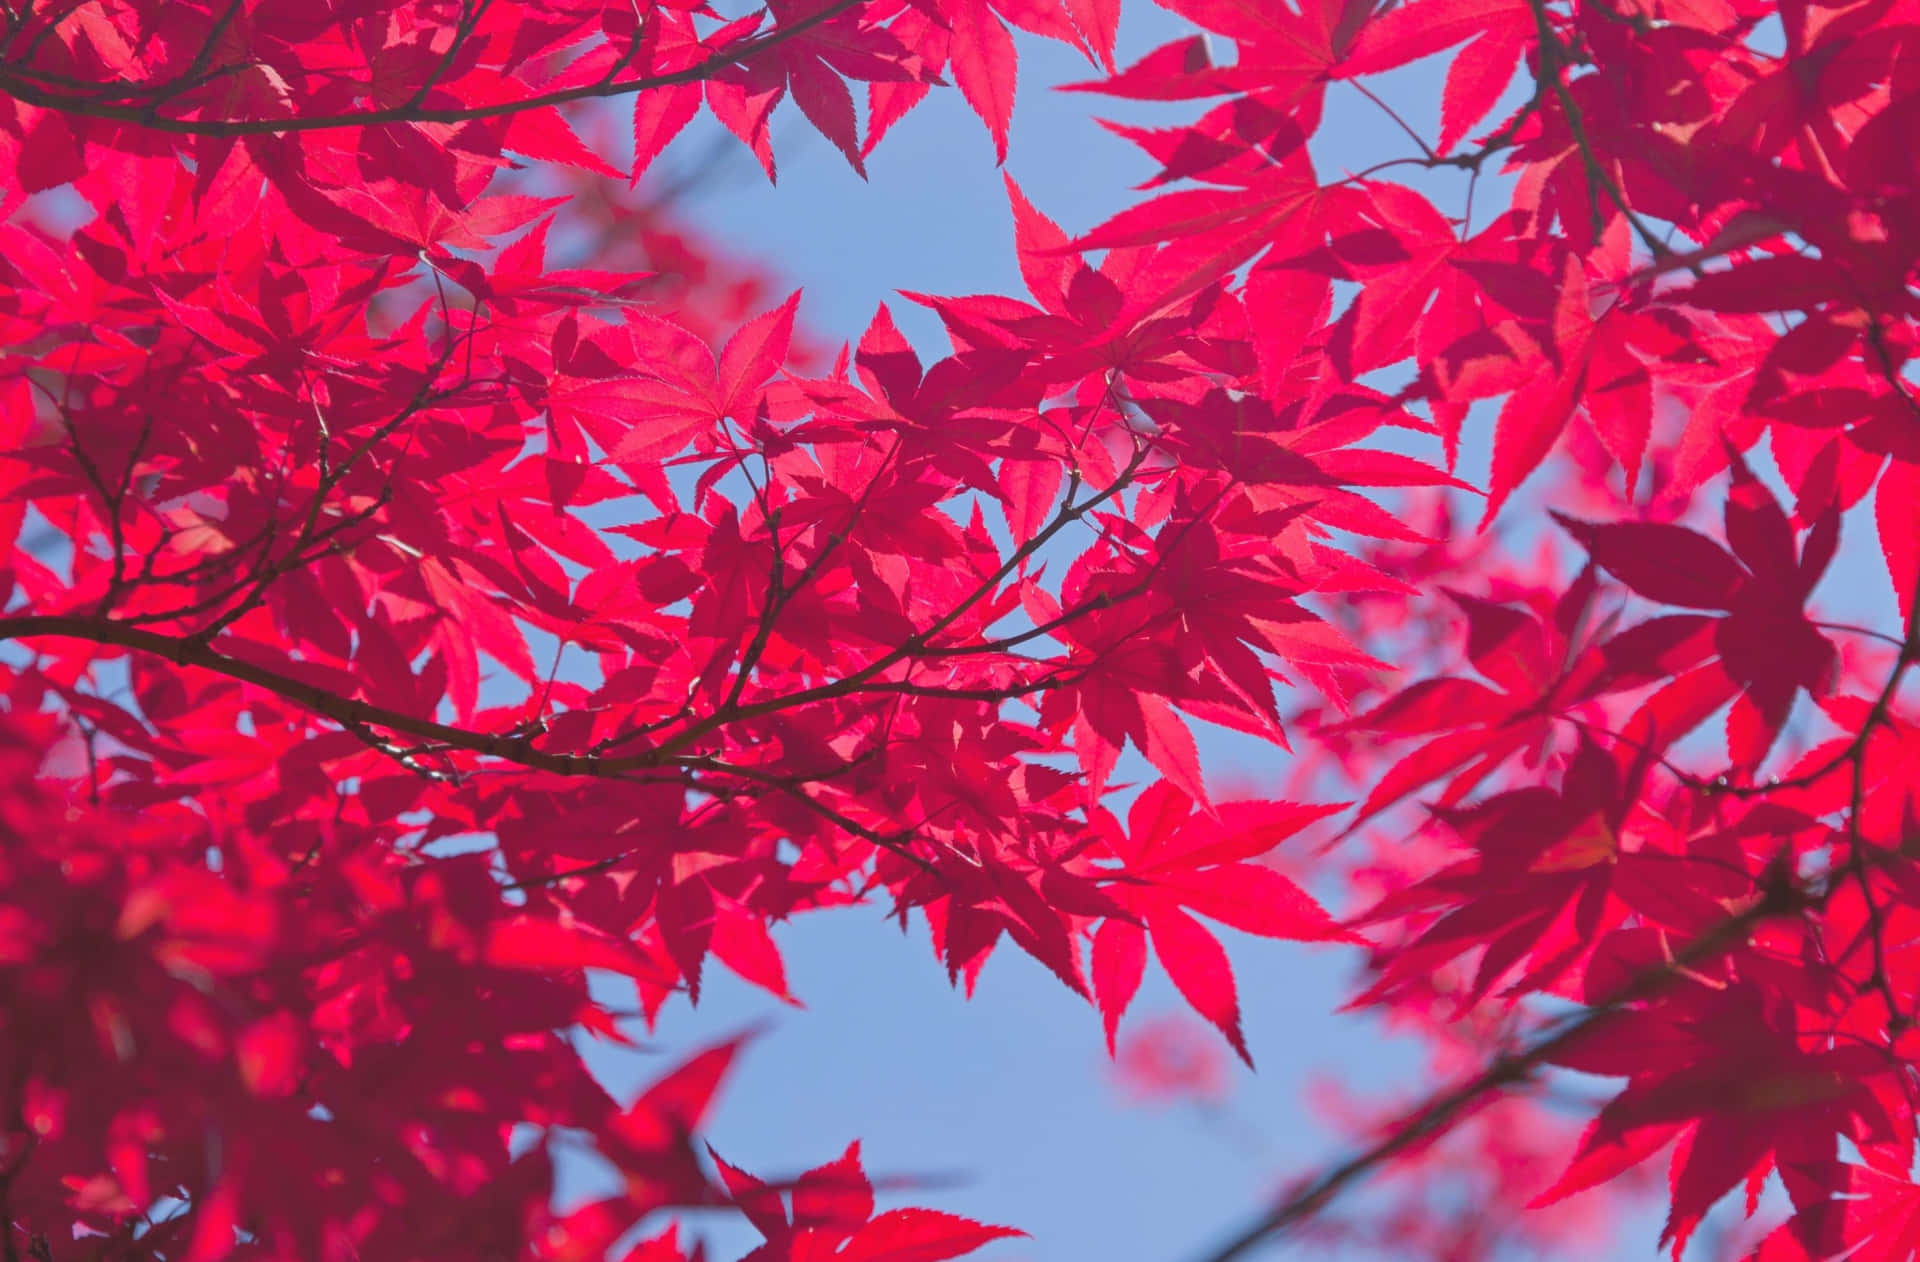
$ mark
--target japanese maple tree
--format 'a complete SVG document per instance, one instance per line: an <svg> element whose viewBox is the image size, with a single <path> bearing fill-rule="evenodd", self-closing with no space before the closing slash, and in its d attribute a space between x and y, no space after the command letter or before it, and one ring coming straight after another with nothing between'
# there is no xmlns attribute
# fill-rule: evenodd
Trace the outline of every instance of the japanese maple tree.
<svg viewBox="0 0 1920 1262"><path fill-rule="evenodd" d="M1727 1248L1769 1262L1912 1258L1920 1247L1914 1144L1920 1045L1920 622L1920 146L1920 2L1903 0L1160 0L1199 31L1118 66L1119 0L0 0L0 1222L5 1260L701 1259L685 1209L730 1212L765 1237L752 1262L936 1262L1018 1233L928 1208L880 1208L857 1142L833 1136L804 1174L709 1149L701 1125L744 1039L706 1048L617 1101L580 1058L584 1038L622 1044L699 999L710 962L787 999L779 923L864 903L895 915L969 992L996 951L1029 956L1089 1007L1088 1043L1119 1049L1150 963L1240 1060L1254 1061L1220 928L1351 952L1354 1007L1426 1043L1436 1090L1404 1099L1327 1091L1319 1102L1356 1140L1206 1255L1228 1260L1284 1233L1403 1258L1577 1257L1616 1208L1663 1196L1674 1259L1729 1193L1754 1225ZM899 295L937 316L949 345L915 346L884 302L853 346L832 346L740 241L705 242L638 186L687 124L708 113L772 179L783 99L861 175L877 144L910 145L915 105L956 86L1006 161L1018 84L1015 28L1086 56L1085 92L1173 109L1174 126L1109 125L1147 155L1145 191L1076 236L1005 179L1022 294ZM1896 616L1865 626L1821 612L1843 536L1881 554ZM1195 724L1226 726L1272 747L1264 786L1242 799L1209 782ZM1126 1072L1214 1092L1223 1070L1153 1024ZM1345 170L1318 143L1347 111L1385 118L1405 152ZM564 1138L618 1174L609 1195L556 1204L554 1151ZM1367 1214L1347 1216L1343 1193L1378 1174Z"/></svg>

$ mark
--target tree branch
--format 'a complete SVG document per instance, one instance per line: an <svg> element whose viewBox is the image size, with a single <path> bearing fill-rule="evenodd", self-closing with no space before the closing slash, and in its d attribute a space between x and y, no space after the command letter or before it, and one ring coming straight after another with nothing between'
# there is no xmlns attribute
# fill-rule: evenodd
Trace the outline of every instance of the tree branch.
<svg viewBox="0 0 1920 1262"><path fill-rule="evenodd" d="M588 99L622 96L662 87L698 82L780 45L858 7L865 0L833 0L819 11L680 70L620 81L605 81L482 106L432 108L414 103L351 113L268 119L175 118L155 114L159 102L145 106L115 104L51 91L32 83L33 73L21 67L0 67L0 89L28 104L76 115L133 123L148 130L179 134L224 137L285 134L401 123L457 123L498 118ZM161 85L101 83L100 88L122 89L115 94L125 99L144 93L170 95Z"/></svg>
<svg viewBox="0 0 1920 1262"><path fill-rule="evenodd" d="M1884 910L1875 901L1867 874L1878 858L1864 847L1859 824L1866 797L1865 766L1867 749L1878 727L1891 721L1891 709L1907 671L1920 659L1920 618L1911 624L1894 666L1855 737L1840 754L1809 774L1748 789L1680 776L1683 782L1704 793L1724 793L1740 797L1759 796L1792 786L1813 783L1851 763L1852 771L1847 822L1848 851L1844 861L1826 874L1824 886L1817 894L1794 885L1785 853L1770 867L1759 898L1744 910L1725 919L1658 966L1643 972L1618 992L1549 1026L1546 1035L1525 1049L1496 1057L1475 1077L1435 1097L1401 1120L1380 1141L1322 1173L1206 1257L1203 1262L1233 1262L1268 1238L1312 1217L1352 1184L1360 1182L1381 1165L1426 1140L1442 1134L1485 1094L1526 1078L1581 1035L1629 1005L1653 997L1674 979L1736 944L1760 919L1824 906L1843 882L1856 882L1867 907L1866 935L1871 939L1871 973L1864 986L1878 993L1889 1007L1888 1029L1896 1034L1912 1025L1914 1017L1900 1010L1888 978L1883 938Z"/></svg>
<svg viewBox="0 0 1920 1262"><path fill-rule="evenodd" d="M477 733L327 691L285 673L224 654L194 638L161 634L114 620L73 615L25 615L0 619L0 641L50 636L78 639L154 654L180 665L207 669L263 689L347 727L379 727L433 741L447 748L498 758L531 768L560 774L612 778L659 765L660 759L652 751L616 758L551 753L534 748L531 736Z"/></svg>
<svg viewBox="0 0 1920 1262"><path fill-rule="evenodd" d="M1661 965L1645 971L1601 1003L1585 1008L1548 1027L1550 1032L1526 1048L1494 1058L1477 1076L1432 1098L1394 1126L1383 1139L1325 1171L1203 1258L1205 1262L1234 1262L1267 1239L1310 1218L1350 1186L1362 1181L1381 1165L1444 1131L1486 1094L1526 1078L1596 1026L1636 1002L1650 998L1683 973L1730 948L1762 919L1792 912L1801 896L1782 876L1752 906L1728 918Z"/></svg>

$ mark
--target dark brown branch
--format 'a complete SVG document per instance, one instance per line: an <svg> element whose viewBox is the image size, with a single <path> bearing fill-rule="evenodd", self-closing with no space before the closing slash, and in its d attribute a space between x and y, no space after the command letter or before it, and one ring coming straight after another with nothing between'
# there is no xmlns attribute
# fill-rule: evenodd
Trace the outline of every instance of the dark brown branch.
<svg viewBox="0 0 1920 1262"><path fill-rule="evenodd" d="M1885 912L1875 897L1859 823L1866 801L1866 750L1877 728L1890 721L1891 706L1907 670L1920 655L1920 619L1913 620L1893 669L1849 750L1852 765L1847 824L1848 850L1845 873L1857 883L1867 914L1863 931L1870 942L1871 970L1866 986L1876 991L1887 1005L1889 1030L1897 1035L1912 1024L1912 1017L1902 1009L1888 973L1884 936Z"/></svg>
<svg viewBox="0 0 1920 1262"><path fill-rule="evenodd" d="M857 7L865 0L834 0L816 12L681 70L620 81L604 81L484 106L431 108L414 104L349 113L275 119L174 118L158 115L154 106L121 105L49 91L30 81L31 72L18 67L0 68L0 89L28 104L77 115L131 123L150 130L178 134L230 137L284 134L405 123L452 124L503 117L587 99L617 97L657 88L698 82L778 46ZM143 85L105 83L99 85L126 99ZM146 92L171 95L162 85L144 85Z"/></svg>
<svg viewBox="0 0 1920 1262"><path fill-rule="evenodd" d="M1600 188L1614 204L1656 260L1661 260L1671 253L1670 247L1651 230L1632 208L1618 184L1596 154L1586 130L1584 118L1565 79L1565 71L1574 64L1574 59L1553 28L1544 0L1529 0L1535 22L1539 52L1539 76L1558 100L1590 183ZM1591 203L1594 233L1599 236L1604 227L1602 212L1597 203Z"/></svg>
<svg viewBox="0 0 1920 1262"><path fill-rule="evenodd" d="M1144 463L1149 449L1142 445L1110 485L1076 505L1069 496L1050 523L1019 548L1013 551L994 573L930 625L869 664L836 681L794 693L724 709L681 730L658 751L666 756L686 750L700 737L725 724L852 694L889 668L922 654L934 639L997 589L1002 582L1062 531L1094 509L1122 492L1132 481Z"/></svg>
<svg viewBox="0 0 1920 1262"><path fill-rule="evenodd" d="M587 877L609 871L630 859L638 852L633 850L628 850L588 864L551 873L546 875L501 883L502 890L522 891L549 886L568 879Z"/></svg>
<svg viewBox="0 0 1920 1262"><path fill-rule="evenodd" d="M1762 919L1793 912L1800 896L1783 877L1749 908L1728 918L1659 966L1645 971L1605 1000L1557 1022L1546 1035L1522 1050L1498 1056L1473 1078L1434 1097L1395 1124L1382 1139L1312 1179L1299 1190L1206 1256L1203 1262L1234 1262L1268 1239L1312 1217L1346 1189L1363 1180L1385 1163L1444 1132L1487 1094L1526 1079L1589 1031L1634 1003L1652 997L1684 973L1731 948Z"/></svg>
<svg viewBox="0 0 1920 1262"><path fill-rule="evenodd" d="M1527 1078L1584 1033L1628 1005L1651 998L1689 970L1735 945L1761 919L1824 906L1843 882L1857 882L1867 907L1866 933L1871 940L1872 970L1865 987L1877 991L1889 1007L1888 1028L1894 1035L1912 1025L1913 1017L1899 1008L1885 968L1884 911L1874 900L1868 874L1877 859L1863 843L1858 824L1865 804L1865 759L1873 734L1891 719L1892 706L1908 669L1920 660L1920 618L1909 627L1900 655L1857 734L1840 754L1806 775L1751 788L1704 782L1676 771L1684 781L1703 791L1756 797L1792 785L1811 784L1851 763L1852 775L1847 823L1848 851L1844 862L1827 874L1823 889L1815 894L1794 885L1785 854L1771 867L1756 903L1726 919L1660 965L1642 973L1619 992L1548 1027L1551 1032L1524 1049L1496 1057L1474 1078L1433 1098L1395 1125L1381 1140L1321 1174L1205 1258L1205 1262L1232 1262L1270 1237L1311 1218L1347 1188L1363 1180L1379 1166L1447 1130L1485 1095Z"/></svg>
<svg viewBox="0 0 1920 1262"><path fill-rule="evenodd" d="M844 831L908 860L929 874L938 875L937 870L928 860L911 849L912 831L905 830L884 834L863 824L808 793L804 786L808 781L798 776L782 776L752 767L727 763L711 757L684 758L680 764L692 770L702 770L737 778L781 793Z"/></svg>
<svg viewBox="0 0 1920 1262"><path fill-rule="evenodd" d="M559 774L614 778L659 764L652 751L614 759L551 753L534 748L531 737L477 733L336 694L281 672L226 655L193 638L166 635L113 620L74 615L25 615L0 619L0 640L29 639L40 636L73 638L150 653L181 665L203 668L261 688L347 727L377 727L433 741L451 749L484 755Z"/></svg>

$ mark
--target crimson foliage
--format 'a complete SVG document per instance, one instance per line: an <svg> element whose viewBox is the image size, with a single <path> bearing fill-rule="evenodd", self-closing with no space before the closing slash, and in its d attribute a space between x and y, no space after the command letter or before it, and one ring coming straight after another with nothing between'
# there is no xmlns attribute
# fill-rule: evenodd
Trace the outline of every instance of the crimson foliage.
<svg viewBox="0 0 1920 1262"><path fill-rule="evenodd" d="M867 901L924 924L952 977L970 987L996 948L1026 953L1099 1011L1112 1046L1150 960L1249 1064L1236 982L1213 926L1364 949L1360 1004L1426 1036L1449 1088L1405 1107L1351 1106L1361 1146L1222 1246L1225 1259L1284 1229L1449 1259L1579 1246L1563 1197L1633 1193L1638 1163L1672 1149L1666 1231L1676 1259L1714 1203L1744 1184L1749 1217L1776 1172L1788 1210L1750 1236L1758 1259L1912 1258L1920 918L1920 720L1902 686L1920 651L1920 400L1907 369L1920 327L1920 6L1912 0L1161 0L1204 34L1115 67L1118 0L778 0L746 13L691 0L3 0L0 13L0 1099L0 1220L12 1259L684 1259L674 1208L731 1208L767 1237L751 1258L934 1262L1011 1233L924 1208L878 1211L858 1150L774 1184L703 1152L694 1135L738 1045L705 1050L622 1106L582 1067L576 1037L628 1038L586 974L625 976L648 1023L717 962L785 998L774 922ZM944 322L952 350L927 364L882 307L856 345L820 358L796 343L797 307L619 192L704 108L775 174L768 118L786 96L855 168L934 86L955 83L1005 156L1016 85L1013 27L1080 48L1108 97L1208 104L1185 126L1115 128L1159 165L1144 200L1074 238L1007 184L1026 296L911 296ZM1843 529L1877 532L1903 623L1840 627L1806 611ZM1206 786L1191 719L1271 741L1300 800L1221 800ZM1390 114L1408 156L1335 176L1309 156L1329 104ZM556 1210L551 1144L582 1136L624 1179L616 1195ZM1408 119L1366 85L1432 55L1447 57L1441 100ZM1302 829L1332 841L1288 870L1345 877L1351 906L1329 915L1267 856ZM1404 1193L1361 1221L1322 1212L1359 1177L1391 1166ZM631 103L635 159L575 132L609 98ZM1559 1069L1625 1081L1562 1130ZM1491 480L1477 491L1453 469L1491 412ZM1116 777L1129 748L1157 778L1129 801ZM1468 1178L1469 1197L1428 1194L1438 1174Z"/></svg>

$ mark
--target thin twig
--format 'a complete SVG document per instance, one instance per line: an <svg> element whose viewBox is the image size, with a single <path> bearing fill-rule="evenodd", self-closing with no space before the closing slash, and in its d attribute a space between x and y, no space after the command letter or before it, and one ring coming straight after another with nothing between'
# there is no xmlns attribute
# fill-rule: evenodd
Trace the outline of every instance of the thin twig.
<svg viewBox="0 0 1920 1262"><path fill-rule="evenodd" d="M452 124L505 117L580 100L624 96L652 89L700 82L800 36L810 30L858 7L865 0L835 0L814 13L680 70L621 81L595 83L482 106L430 108L413 104L347 113L273 119L219 119L163 117L152 113L153 107L124 106L66 96L34 85L20 67L0 67L0 89L29 104L75 115L134 123L151 130L179 134L224 137L275 135L390 124L427 123ZM100 87L121 89L123 96L142 85L103 83ZM148 85L148 91L159 91L159 85Z"/></svg>

